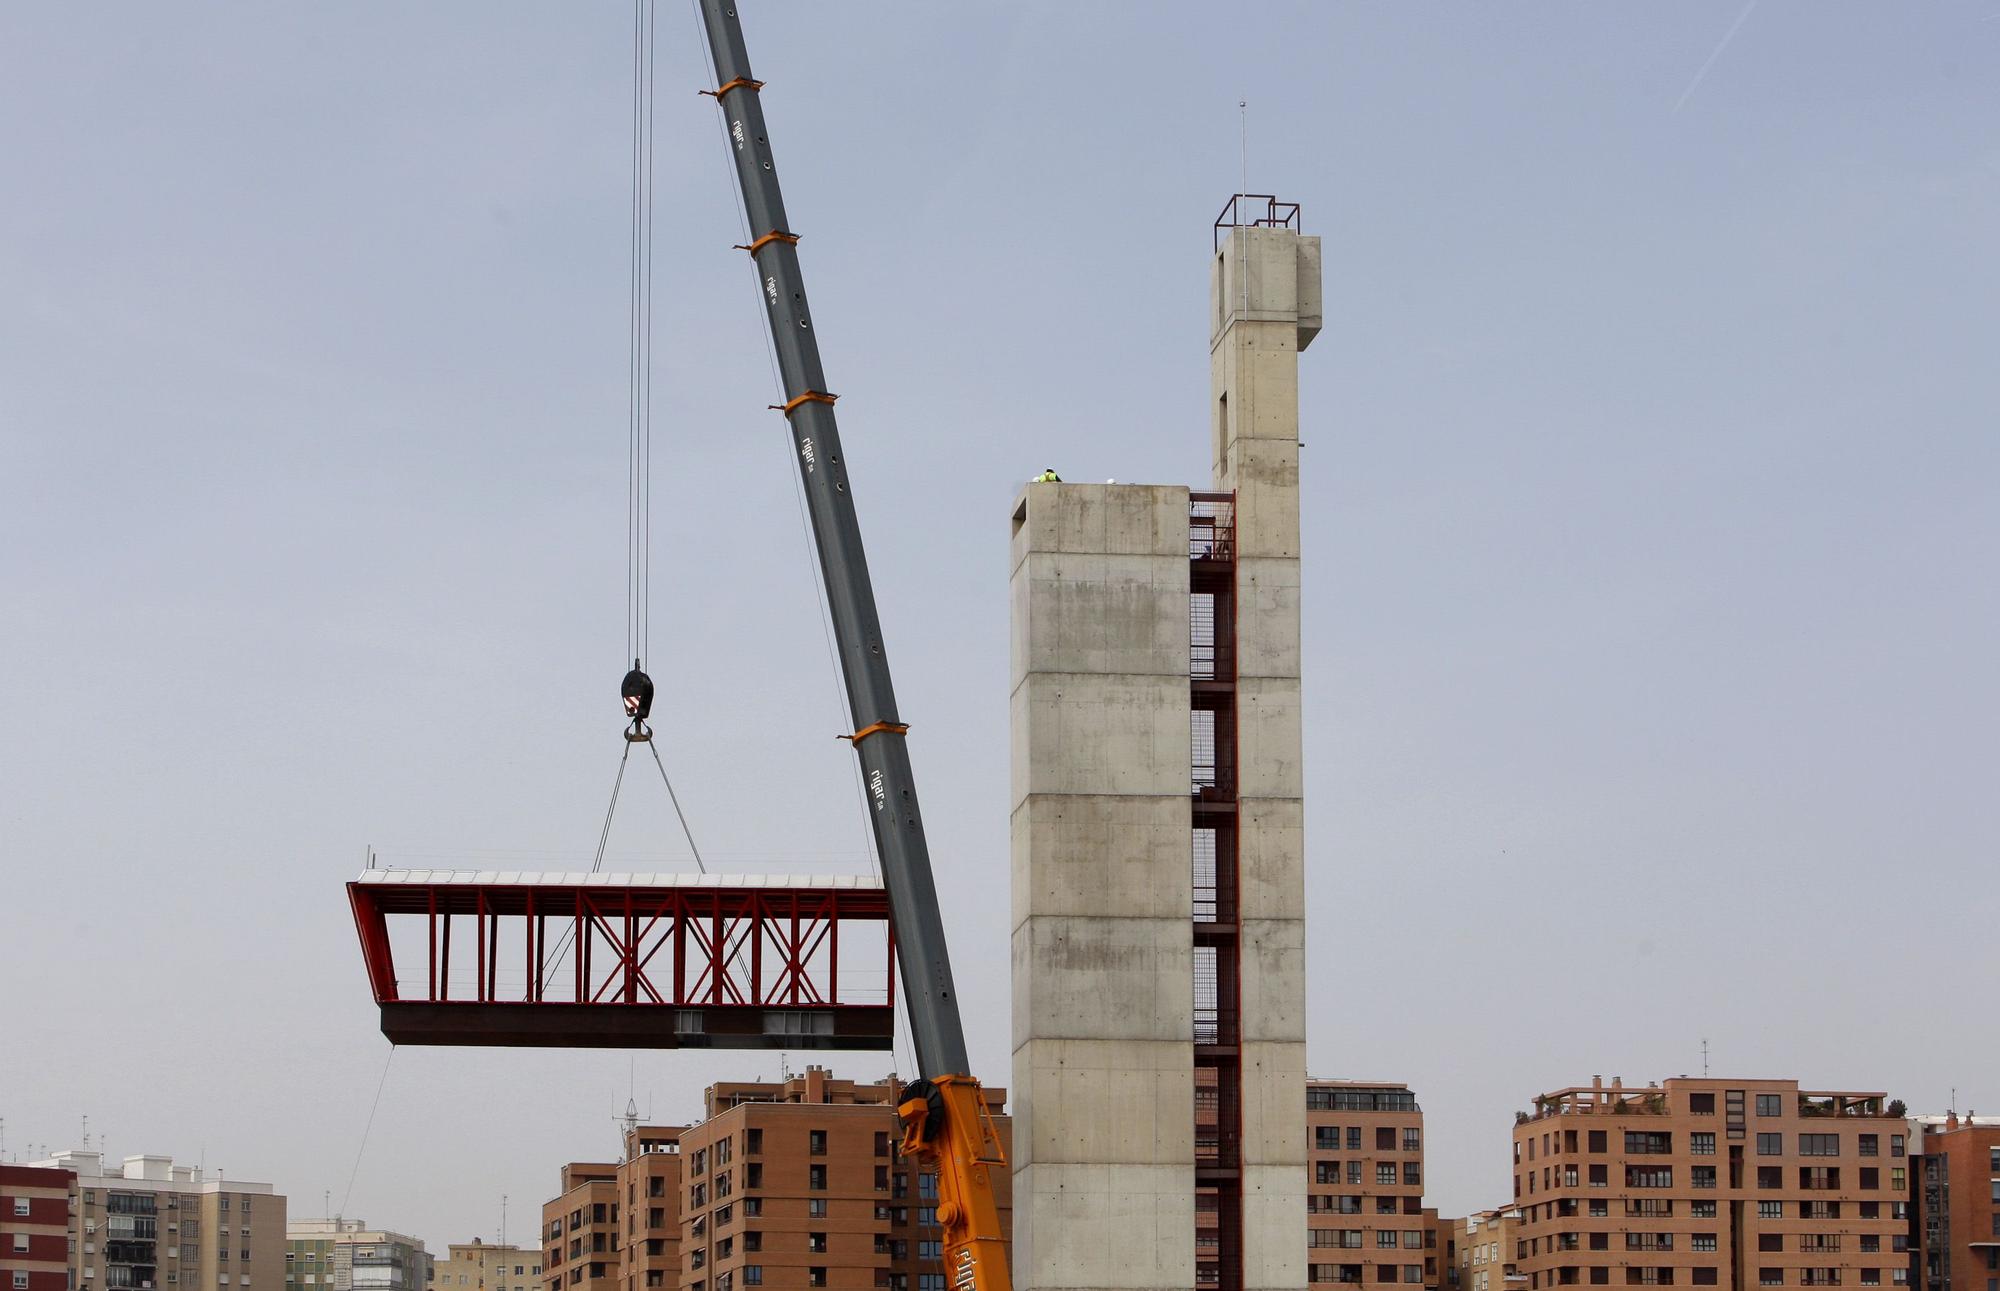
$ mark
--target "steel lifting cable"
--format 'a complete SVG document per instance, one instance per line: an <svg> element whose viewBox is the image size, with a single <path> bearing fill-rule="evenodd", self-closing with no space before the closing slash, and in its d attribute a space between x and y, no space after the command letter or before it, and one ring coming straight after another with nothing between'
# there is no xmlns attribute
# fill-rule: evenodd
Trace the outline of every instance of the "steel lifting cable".
<svg viewBox="0 0 2000 1291"><path fill-rule="evenodd" d="M633 0L633 75L628 308L628 411L627 654L636 660L644 659L649 645L651 540L650 531L650 421L652 380L654 32L652 0Z"/></svg>

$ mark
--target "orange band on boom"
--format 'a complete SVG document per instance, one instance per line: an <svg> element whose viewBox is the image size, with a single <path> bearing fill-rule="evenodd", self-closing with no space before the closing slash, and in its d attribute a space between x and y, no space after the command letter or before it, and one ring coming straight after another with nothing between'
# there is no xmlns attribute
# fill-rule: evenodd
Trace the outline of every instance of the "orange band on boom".
<svg viewBox="0 0 2000 1291"><path fill-rule="evenodd" d="M699 94L720 99L732 90L740 88L748 88L754 91L760 90L763 86L764 82L742 77L737 77L713 91L707 90L698 91Z"/></svg>
<svg viewBox="0 0 2000 1291"><path fill-rule="evenodd" d="M764 246L773 242L782 242L796 245L800 241L800 235L777 231L771 231L754 240L750 245L736 244L733 249L745 250L754 257Z"/></svg>
<svg viewBox="0 0 2000 1291"><path fill-rule="evenodd" d="M788 416L800 406L808 402L819 402L831 405L837 400L839 396L816 391L808 391L791 399L782 405L768 405L770 409L780 411Z"/></svg>
<svg viewBox="0 0 2000 1291"><path fill-rule="evenodd" d="M878 721L863 728L850 737L841 737L850 739L857 744L864 739L877 732L885 731L897 734L906 734L909 728L907 724L884 721Z"/></svg>

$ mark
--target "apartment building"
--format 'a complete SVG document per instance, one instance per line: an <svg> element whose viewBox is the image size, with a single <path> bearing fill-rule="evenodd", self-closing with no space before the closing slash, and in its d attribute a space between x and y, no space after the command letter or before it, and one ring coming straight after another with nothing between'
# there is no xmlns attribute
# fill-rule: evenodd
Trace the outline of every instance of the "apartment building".
<svg viewBox="0 0 2000 1291"><path fill-rule="evenodd" d="M706 1119L682 1134L681 1284L684 1291L827 1288L837 1291L945 1291L940 1231L936 1221L936 1179L897 1154L895 1109L903 1084L893 1077L867 1084L835 1078L824 1068L809 1067L803 1075L780 1082L717 1084L706 1091ZM1004 1148L1011 1146L1004 1089L984 1090ZM1011 1221L1010 1180L1004 1171L993 1172L1003 1225Z"/></svg>
<svg viewBox="0 0 2000 1291"><path fill-rule="evenodd" d="M1758 1287L1890 1286L1908 1281L1907 1123L1887 1112L1880 1092L1802 1090L1795 1080L1680 1079L1629 1089L1618 1079L1544 1093L1514 1127L1514 1197L1520 1216L1514 1259L1530 1290L1575 1285Z"/></svg>
<svg viewBox="0 0 2000 1291"><path fill-rule="evenodd" d="M543 1207L544 1258L543 1263L546 1291L616 1291L624 1284L619 1264L623 1247L620 1231L619 1164L574 1162L562 1167L560 1193Z"/></svg>
<svg viewBox="0 0 2000 1291"><path fill-rule="evenodd" d="M1954 1113L1944 1117L1922 1117L1912 1119L1912 1277L1927 1291L2000 1291L2000 1117L1959 1117Z"/></svg>
<svg viewBox="0 0 2000 1291"><path fill-rule="evenodd" d="M1518 1271L1515 1250L1521 1218L1520 1211L1511 1207L1480 1211L1450 1222L1453 1230L1451 1270L1446 1282L1457 1291L1526 1291L1528 1278Z"/></svg>
<svg viewBox="0 0 2000 1291"><path fill-rule="evenodd" d="M542 1291L542 1254L539 1248L525 1248L511 1244L491 1243L475 1238L471 1243L449 1243L445 1259L433 1259L430 1283L438 1291Z"/></svg>
<svg viewBox="0 0 2000 1291"><path fill-rule="evenodd" d="M70 1265L67 1245L75 1201L75 1173L65 1169L0 1164L0 1291L68 1291Z"/></svg>
<svg viewBox="0 0 2000 1291"><path fill-rule="evenodd" d="M268 1184L207 1177L200 1168L174 1164L170 1155L127 1156L118 1167L108 1166L101 1152L71 1150L35 1164L74 1174L76 1203L70 1215L68 1263L71 1285L84 1291L165 1288L280 1287L284 1268L283 1245L287 1201Z"/></svg>
<svg viewBox="0 0 2000 1291"><path fill-rule="evenodd" d="M310 1291L314 1288L331 1288L335 1291L424 1291L431 1279L432 1260L422 1240L394 1231L369 1226L364 1220L339 1218L295 1220L286 1227L286 1291Z"/></svg>
<svg viewBox="0 0 2000 1291"><path fill-rule="evenodd" d="M1384 1082L1308 1079L1306 1093L1308 1168L1307 1225L1309 1283L1400 1284L1436 1289L1441 1285L1445 1264L1439 1248L1440 1230L1435 1210L1424 1208L1424 1135L1422 1110L1408 1085Z"/></svg>
<svg viewBox="0 0 2000 1291"><path fill-rule="evenodd" d="M619 1265L621 1291L640 1291L678 1288L681 1280L682 1206L685 1161L680 1142L685 1130L679 1127L639 1127L627 1132L625 1159L618 1178L624 1201L624 1257Z"/></svg>

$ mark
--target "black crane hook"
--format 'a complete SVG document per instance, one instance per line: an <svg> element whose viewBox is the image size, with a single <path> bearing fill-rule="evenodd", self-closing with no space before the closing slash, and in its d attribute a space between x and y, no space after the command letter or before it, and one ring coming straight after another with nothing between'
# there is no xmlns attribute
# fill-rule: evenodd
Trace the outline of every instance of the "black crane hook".
<svg viewBox="0 0 2000 1291"><path fill-rule="evenodd" d="M650 732L645 725L645 719L649 716L654 694L654 683L640 667L640 660L635 658L632 669L627 673L621 685L625 713L631 720L631 727L627 734L627 739L634 742L642 742L650 738Z"/></svg>

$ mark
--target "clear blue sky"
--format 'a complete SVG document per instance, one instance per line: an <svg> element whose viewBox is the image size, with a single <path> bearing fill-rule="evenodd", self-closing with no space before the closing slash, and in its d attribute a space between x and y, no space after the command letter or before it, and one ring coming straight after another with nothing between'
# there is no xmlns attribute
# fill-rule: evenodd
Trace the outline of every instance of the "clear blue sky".
<svg viewBox="0 0 2000 1291"><path fill-rule="evenodd" d="M2000 271L2000 4L1403 4L868 6L746 3L746 20L842 416L982 1072L1007 1081L1007 503L1029 472L1199 483L1205 470L1207 226L1240 177L1238 99L1249 99L1249 185L1296 199L1326 247L1326 329L1304 360L1312 1069L1409 1081L1430 1113L1432 1197L1449 1213L1504 1200L1509 1115L1543 1088L1698 1071L1705 1036L1719 1071L2000 1107L1993 1011L2000 558ZM279 1185L300 1215L342 1198L383 1059L341 890L370 842L391 862L587 864L620 746L629 8L611 3L244 3L0 9L0 590L0 1104L9 1152L103 1128L113 1153L166 1152ZM654 663L677 782L704 847L729 869L860 869L866 849L771 384L692 12L660 10ZM495 1229L504 1192L524 1238L564 1159L605 1156L633 1069L616 1053L402 1050L346 1210L442 1243ZM690 1114L707 1079L776 1074L775 1057L643 1055L630 1082L660 1120ZM663 794L639 792L620 814L613 864L671 864L679 854ZM872 1078L891 1064L868 1054L836 1066Z"/></svg>

